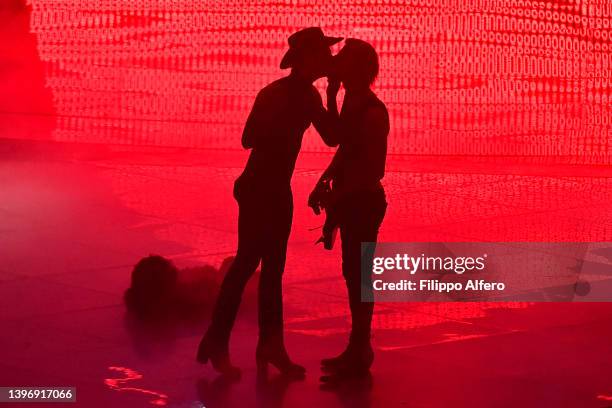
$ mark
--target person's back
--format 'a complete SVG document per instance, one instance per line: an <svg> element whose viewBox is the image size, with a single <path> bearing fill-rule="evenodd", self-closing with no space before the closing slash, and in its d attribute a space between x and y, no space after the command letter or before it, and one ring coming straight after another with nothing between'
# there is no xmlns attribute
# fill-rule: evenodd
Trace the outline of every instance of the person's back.
<svg viewBox="0 0 612 408"><path fill-rule="evenodd" d="M258 189L285 189L289 187L291 178L301 146L304 133L311 123L320 103L320 98L312 83L297 75L293 74L273 82L260 91L247 121L243 135L243 147L252 148L246 167L239 180Z"/></svg>
<svg viewBox="0 0 612 408"><path fill-rule="evenodd" d="M344 124L343 129L342 142L339 148L341 159L337 172L334 177L334 187L340 192L346 193L364 191L374 191L382 189L381 181L384 176L387 150L387 138L389 130L389 121L388 114L385 104L370 90L362 94L346 96L340 116Z"/></svg>

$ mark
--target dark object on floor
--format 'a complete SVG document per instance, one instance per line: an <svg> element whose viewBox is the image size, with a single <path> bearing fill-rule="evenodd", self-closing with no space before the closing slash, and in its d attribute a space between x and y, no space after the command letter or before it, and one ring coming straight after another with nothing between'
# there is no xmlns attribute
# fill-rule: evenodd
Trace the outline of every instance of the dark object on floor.
<svg viewBox="0 0 612 408"><path fill-rule="evenodd" d="M131 285L125 293L125 299L128 309L138 312L145 313L157 313L168 309L175 300L178 277L178 271L172 262L158 255L151 255L140 260L135 266L131 275Z"/></svg>
<svg viewBox="0 0 612 408"><path fill-rule="evenodd" d="M131 286L126 291L124 297L128 310L143 318L150 317L172 316L177 317L198 316L210 308L213 302L221 280L233 261L233 257L226 258L218 269L210 265L189 268L179 269L170 260L158 255L151 255L140 260L134 267L131 277Z"/></svg>

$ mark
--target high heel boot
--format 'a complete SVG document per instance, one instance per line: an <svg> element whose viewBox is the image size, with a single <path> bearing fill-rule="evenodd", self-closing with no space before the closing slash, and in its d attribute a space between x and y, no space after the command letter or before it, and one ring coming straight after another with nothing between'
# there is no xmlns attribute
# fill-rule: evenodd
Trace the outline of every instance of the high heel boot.
<svg viewBox="0 0 612 408"><path fill-rule="evenodd" d="M306 371L304 367L291 361L284 345L282 342L266 341L259 340L256 351L256 360L258 372L261 374L267 373L268 364L271 364L279 370L281 374L292 377L303 377Z"/></svg>
<svg viewBox="0 0 612 408"><path fill-rule="evenodd" d="M241 369L231 364L227 347L223 347L213 340L206 334L202 339L199 345L196 359L199 363L204 364L208 363L209 360L216 371L225 376L232 377L239 377L241 373Z"/></svg>
<svg viewBox="0 0 612 408"><path fill-rule="evenodd" d="M365 340L359 340L351 339L345 351L335 357L323 359L321 361L323 371L331 372L364 373L368 371L372 364L374 359L374 354L369 339Z"/></svg>

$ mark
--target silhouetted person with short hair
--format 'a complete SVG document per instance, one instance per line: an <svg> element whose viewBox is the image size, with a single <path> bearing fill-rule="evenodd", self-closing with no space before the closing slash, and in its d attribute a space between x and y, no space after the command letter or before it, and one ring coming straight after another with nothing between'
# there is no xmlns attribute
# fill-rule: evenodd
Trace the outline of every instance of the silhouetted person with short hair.
<svg viewBox="0 0 612 408"><path fill-rule="evenodd" d="M242 138L243 148L252 149L245 169L234 184L234 196L239 206L238 235L238 249L234 263L224 278L209 327L199 346L197 360L204 364L210 359L215 369L224 374L237 375L241 371L230 363L228 344L245 285L261 261L262 265L259 288L259 339L256 353L257 369L264 370L270 362L284 374L303 375L305 369L291 361L285 348L283 336L282 281L287 245L292 223L293 201L290 182L305 130L313 123L327 145L337 146L335 123L336 115L329 115L323 107L320 95L312 83L327 74L332 57L329 47L342 39L325 36L320 28L311 27L294 33L288 40L290 46L281 63L281 68L292 68L290 75L273 82L259 92L245 126Z"/></svg>
<svg viewBox="0 0 612 408"><path fill-rule="evenodd" d="M365 271L371 270L375 245L370 246L361 255L361 243L377 241L378 231L385 215L387 204L384 190L381 181L385 173L389 119L387 109L370 88L378 73L379 66L377 53L371 45L361 40L348 39L344 47L334 59L335 78L330 78L328 89L328 111L337 114L336 97L341 81L346 91L338 128L340 145L331 163L322 176L309 198L309 204L318 214L321 206L325 207L327 216L323 239L327 239L326 247L334 241L328 235L334 228L339 227L342 244L342 271L346 282L352 321L349 343L345 351L336 357L322 360L323 369L338 375L366 374L373 361L373 352L370 341L373 306L371 277L369 273L361 273L362 264Z"/></svg>

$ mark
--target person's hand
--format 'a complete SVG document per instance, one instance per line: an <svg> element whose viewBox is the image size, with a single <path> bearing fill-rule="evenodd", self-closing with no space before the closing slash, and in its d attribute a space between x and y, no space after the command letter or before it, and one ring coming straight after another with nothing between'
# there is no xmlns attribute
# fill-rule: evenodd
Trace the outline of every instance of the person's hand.
<svg viewBox="0 0 612 408"><path fill-rule="evenodd" d="M320 182L317 183L317 184L309 195L308 200L308 206L312 208L315 215L320 215L321 211L321 189Z"/></svg>
<svg viewBox="0 0 612 408"><path fill-rule="evenodd" d="M319 180L310 194L308 198L308 206L312 208L314 213L317 215L319 215L323 206L323 200L325 195L328 191L330 187L329 184L329 180Z"/></svg>

